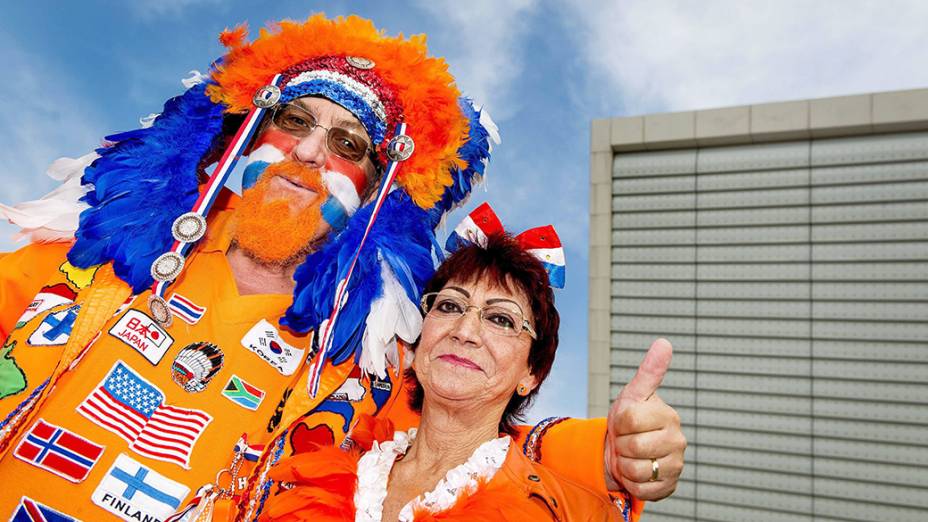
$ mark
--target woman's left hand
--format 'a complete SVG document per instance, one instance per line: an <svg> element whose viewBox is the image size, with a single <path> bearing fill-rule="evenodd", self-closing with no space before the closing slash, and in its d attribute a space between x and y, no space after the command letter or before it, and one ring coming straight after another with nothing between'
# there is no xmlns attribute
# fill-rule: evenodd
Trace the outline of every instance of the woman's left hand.
<svg viewBox="0 0 928 522"><path fill-rule="evenodd" d="M622 390L612 405L607 420L607 432L604 456L607 486L611 490L623 489L640 500L655 501L668 497L675 491L684 463L684 453L687 443L682 431L679 416L675 410L658 397L656 393L669 366L672 355L672 347L666 339L658 339L651 346L635 375Z"/></svg>

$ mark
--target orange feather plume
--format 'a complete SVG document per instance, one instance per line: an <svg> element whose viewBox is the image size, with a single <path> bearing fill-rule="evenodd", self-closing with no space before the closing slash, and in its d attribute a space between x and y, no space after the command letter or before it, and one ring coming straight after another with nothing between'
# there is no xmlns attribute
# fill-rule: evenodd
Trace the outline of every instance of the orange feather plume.
<svg viewBox="0 0 928 522"><path fill-rule="evenodd" d="M241 24L232 29L227 29L221 32L219 38L220 42L223 46L231 49L240 47L245 43L248 31L247 24Z"/></svg>
<svg viewBox="0 0 928 522"><path fill-rule="evenodd" d="M268 477L279 483L288 483L295 486L272 497L259 518L259 522L286 522L304 520L334 521L355 520L355 507L353 498L357 485L357 464L361 452L346 452L332 446L321 446L315 451L301 453L281 461L269 471Z"/></svg>

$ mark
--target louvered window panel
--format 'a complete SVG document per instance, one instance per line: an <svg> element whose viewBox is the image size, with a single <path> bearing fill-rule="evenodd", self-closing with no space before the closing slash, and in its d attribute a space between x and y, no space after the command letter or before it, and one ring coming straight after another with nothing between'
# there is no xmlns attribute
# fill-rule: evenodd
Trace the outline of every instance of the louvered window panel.
<svg viewBox="0 0 928 522"><path fill-rule="evenodd" d="M928 520L928 133L917 132L805 141L615 154L613 165L611 312L612 395L631 377L652 338L665 335L674 343L675 358L660 395L679 410L689 442L686 470L674 497L647 507L648 521Z"/></svg>

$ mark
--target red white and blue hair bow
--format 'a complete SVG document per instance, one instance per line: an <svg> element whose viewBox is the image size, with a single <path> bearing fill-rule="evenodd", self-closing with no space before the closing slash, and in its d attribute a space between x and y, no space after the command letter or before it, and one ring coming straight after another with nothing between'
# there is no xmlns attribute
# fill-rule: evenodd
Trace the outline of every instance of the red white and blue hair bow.
<svg viewBox="0 0 928 522"><path fill-rule="evenodd" d="M513 238L524 250L538 259L542 264L548 273L550 285L556 288L563 288L565 281L565 255L559 238L553 226L547 225L526 230ZM468 244L486 245L488 236L505 232L499 219L488 203L483 203L462 220L447 239L445 249L449 252L453 252Z"/></svg>

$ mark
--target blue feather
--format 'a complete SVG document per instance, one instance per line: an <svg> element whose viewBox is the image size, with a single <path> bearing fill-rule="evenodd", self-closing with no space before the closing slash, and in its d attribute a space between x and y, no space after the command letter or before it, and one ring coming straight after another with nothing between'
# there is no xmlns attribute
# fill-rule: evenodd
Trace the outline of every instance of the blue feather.
<svg viewBox="0 0 928 522"><path fill-rule="evenodd" d="M427 221L426 212L417 206L405 192L397 190L387 196L363 248L348 288L348 300L340 313L333 332L330 359L336 364L360 355L361 342L371 304L384 293L380 260L386 261L398 278L408 296L413 302L417 302L425 283L434 272L431 254L433 232ZM345 276L373 209L373 204L369 204L354 215L346 228L315 253L311 254L295 273L296 286L293 303L280 323L300 333L315 329L331 314L337 282Z"/></svg>
<svg viewBox="0 0 928 522"><path fill-rule="evenodd" d="M474 183L483 176L485 169L485 163L490 159L490 142L488 130L480 123L480 113L469 99L463 97L458 99L460 108L469 121L469 139L458 151L458 155L468 164L464 169L452 171L453 184L446 188L441 198L429 212L429 218L433 228L439 224L443 215L464 203L471 192Z"/></svg>
<svg viewBox="0 0 928 522"><path fill-rule="evenodd" d="M468 164L466 168L452 172L453 182L433 208L424 210L414 204L405 192L397 190L388 195L361 253L348 289L348 300L340 313L334 329L329 359L336 365L352 357L357 361L361 352L361 342L371 304L384 293L380 260L386 262L412 302L417 303L425 284L434 272L433 250L440 254L433 231L445 213L463 203L470 194L474 182L482 176L490 153L489 133L480 122L480 113L467 98L460 98L460 108L470 122L469 139L457 152ZM371 203L352 216L347 228L338 233L318 251L310 255L294 274L296 285L293 302L280 323L300 333L316 329L331 313L336 285L346 274L372 211Z"/></svg>
<svg viewBox="0 0 928 522"><path fill-rule="evenodd" d="M214 145L222 130L223 106L212 103L205 93L205 85L201 84L166 102L162 113L150 128L129 131L106 137L117 144L97 151L101 156L84 173L82 184L94 186L81 200L91 206L80 215L75 244L67 255L73 265L83 268L112 261L116 275L129 284L136 294L153 285L149 267L156 257L169 250L173 242L171 227L177 216L190 211L198 196L197 168L201 160Z"/></svg>

